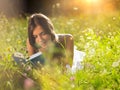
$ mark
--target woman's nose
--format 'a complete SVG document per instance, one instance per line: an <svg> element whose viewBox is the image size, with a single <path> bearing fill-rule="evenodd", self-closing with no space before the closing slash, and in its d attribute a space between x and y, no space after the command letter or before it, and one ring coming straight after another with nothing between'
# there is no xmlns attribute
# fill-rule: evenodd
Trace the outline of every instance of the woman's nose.
<svg viewBox="0 0 120 90"><path fill-rule="evenodd" d="M38 40L39 42L42 41L42 38L39 34L38 36Z"/></svg>

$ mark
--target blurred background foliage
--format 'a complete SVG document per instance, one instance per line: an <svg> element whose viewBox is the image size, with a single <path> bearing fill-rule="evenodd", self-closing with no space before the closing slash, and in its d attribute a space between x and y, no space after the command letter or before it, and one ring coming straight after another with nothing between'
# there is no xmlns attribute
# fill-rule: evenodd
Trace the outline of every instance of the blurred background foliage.
<svg viewBox="0 0 120 90"><path fill-rule="evenodd" d="M6 16L11 17L19 17L23 16L24 17L28 15L29 14L41 12L41 13L51 16L58 15L56 16L63 15L70 15L72 14L77 15L82 13L91 14L110 13L108 14L113 13L120 10L120 1L118 0L83 0L85 1L81 0L51 0L53 1L49 0L11 0L13 1L7 0L0 0L0 12L4 13Z"/></svg>

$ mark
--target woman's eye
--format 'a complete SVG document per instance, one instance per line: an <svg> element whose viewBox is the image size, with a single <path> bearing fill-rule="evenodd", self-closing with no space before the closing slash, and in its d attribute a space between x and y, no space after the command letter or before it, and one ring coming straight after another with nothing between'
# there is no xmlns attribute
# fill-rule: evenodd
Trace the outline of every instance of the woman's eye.
<svg viewBox="0 0 120 90"><path fill-rule="evenodd" d="M46 35L47 33L46 32L42 32L41 35Z"/></svg>
<svg viewBox="0 0 120 90"><path fill-rule="evenodd" d="M37 38L37 35L32 36L35 38Z"/></svg>

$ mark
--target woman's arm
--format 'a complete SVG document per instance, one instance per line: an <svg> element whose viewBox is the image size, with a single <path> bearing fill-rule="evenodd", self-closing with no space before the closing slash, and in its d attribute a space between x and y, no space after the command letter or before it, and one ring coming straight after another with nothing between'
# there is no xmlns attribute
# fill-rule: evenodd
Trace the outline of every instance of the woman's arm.
<svg viewBox="0 0 120 90"><path fill-rule="evenodd" d="M66 64L70 64L70 66L72 66L73 58L73 51L74 45L73 36L70 34L58 34L59 40L64 46L65 47L66 55L65 62Z"/></svg>
<svg viewBox="0 0 120 90"><path fill-rule="evenodd" d="M73 49L74 45L73 36L71 34L67 34L69 35L66 35L66 46L65 44L66 51L66 55L67 53L66 58L67 59L69 64L71 65L69 66L72 66L73 58Z"/></svg>
<svg viewBox="0 0 120 90"><path fill-rule="evenodd" d="M27 47L28 55L30 56L34 54L35 52L34 48L30 45L29 39L27 37Z"/></svg>

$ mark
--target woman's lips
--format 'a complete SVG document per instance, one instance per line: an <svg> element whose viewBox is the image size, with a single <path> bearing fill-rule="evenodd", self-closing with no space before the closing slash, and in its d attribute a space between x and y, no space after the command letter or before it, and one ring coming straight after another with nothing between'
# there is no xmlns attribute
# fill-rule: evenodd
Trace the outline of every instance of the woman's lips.
<svg viewBox="0 0 120 90"><path fill-rule="evenodd" d="M47 41L42 41L38 43L41 47L45 47L47 43L45 42Z"/></svg>

